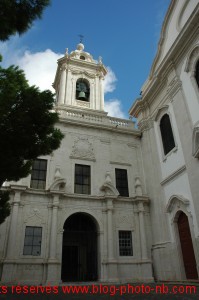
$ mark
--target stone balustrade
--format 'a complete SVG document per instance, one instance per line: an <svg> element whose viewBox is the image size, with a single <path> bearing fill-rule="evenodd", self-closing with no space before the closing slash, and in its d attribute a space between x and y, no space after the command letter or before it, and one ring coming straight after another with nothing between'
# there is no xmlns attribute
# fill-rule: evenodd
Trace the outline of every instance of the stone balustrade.
<svg viewBox="0 0 199 300"><path fill-rule="evenodd" d="M63 118L75 120L81 119L81 121L93 122L96 123L100 124L100 123L107 126L115 127L119 127L126 128L135 129L134 122L130 120L122 119L114 117L107 116L106 113L102 113L102 114L95 112L89 112L81 111L70 109L57 109L56 111L58 112L61 119Z"/></svg>

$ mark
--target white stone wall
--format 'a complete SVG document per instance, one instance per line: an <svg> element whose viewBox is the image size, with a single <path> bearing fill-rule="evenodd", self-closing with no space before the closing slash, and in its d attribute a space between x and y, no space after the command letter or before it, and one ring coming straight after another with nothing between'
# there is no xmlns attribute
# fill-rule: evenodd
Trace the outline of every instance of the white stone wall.
<svg viewBox="0 0 199 300"><path fill-rule="evenodd" d="M99 235L98 240L98 276L100 281L114 281L143 280L141 279L152 280L152 273L150 255L150 226L148 198L141 193L138 198L135 181L139 177L139 186L145 192L143 172L141 161L140 143L136 136L139 132L135 130L113 125L106 129L93 126L92 122L88 122L83 126L76 121L72 124L66 119L57 126L63 131L65 135L60 148L48 157L47 182L45 191L30 189L30 177L21 180L20 184L24 189L20 194L20 200L14 205L18 208L14 220L12 214L1 228L2 241L10 236L10 222L15 222L16 231L10 242L13 247L8 254L9 243L1 242L2 281L13 282L17 280L28 283L32 282L38 284L48 282L61 283L62 246L63 227L67 218L71 215L78 212L86 213L94 217L98 226ZM112 186L115 187L115 168L127 169L129 190L129 197L120 197L107 194L100 189L105 182L105 174L109 172ZM24 239L26 226L37 226L42 227L42 240L41 255L37 257L23 255ZM91 195L75 195L74 190L74 169L76 163L91 165ZM133 249L133 256L119 257L119 247L118 234L119 230L128 230L132 231ZM58 169L60 180L66 180L64 191L53 192L53 185ZM14 195L16 187L12 185L12 192ZM110 216L112 221L112 227L110 223ZM57 219L55 224L53 218ZM109 246L111 233L111 243Z"/></svg>
<svg viewBox="0 0 199 300"><path fill-rule="evenodd" d="M198 1L172 1L164 22L162 33L164 39L160 40L158 52L153 64L150 76L143 88L142 98L135 103L131 110L132 115L137 116L139 126L142 131L142 148L146 181L146 189L151 201L151 212L152 236L153 242L152 249L155 277L162 280L186 279L177 225L177 217L180 211L184 212L188 218L191 235L197 267L199 263L198 243L199 207L198 201L199 193L198 183L199 167L199 160L192 155L194 146L193 133L197 126L199 119L199 90L194 77L196 64L199 59L198 37L197 26L199 11ZM163 147L159 124L160 119L165 113L169 115L175 142L175 146L165 157ZM145 158L149 152L149 159Z"/></svg>

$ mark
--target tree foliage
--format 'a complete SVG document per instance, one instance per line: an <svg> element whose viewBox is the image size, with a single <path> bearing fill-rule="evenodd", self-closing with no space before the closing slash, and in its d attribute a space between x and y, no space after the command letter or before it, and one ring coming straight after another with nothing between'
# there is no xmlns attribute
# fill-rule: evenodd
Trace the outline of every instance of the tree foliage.
<svg viewBox="0 0 199 300"><path fill-rule="evenodd" d="M0 161L0 189L4 181L15 181L27 176L30 172L33 160L42 155L47 155L60 146L63 135L59 129L53 128L58 119L58 114L53 111L54 100L53 95L50 91L45 91L41 92L37 87L29 85L22 70L17 67L12 66L7 69L0 67ZM25 32L31 27L34 19L41 18L44 8L50 4L50 0L0 0L0 40L4 41L8 40L10 36L16 33L21 34ZM0 224L4 222L5 218L10 214L9 191L0 191ZM0 54L0 63L3 57Z"/></svg>
<svg viewBox="0 0 199 300"><path fill-rule="evenodd" d="M44 8L50 4L50 0L0 0L0 18L1 22L0 31L0 40L4 41L8 39L10 35L17 33L21 34L27 31L31 26L34 20L38 18L41 18Z"/></svg>
<svg viewBox="0 0 199 300"><path fill-rule="evenodd" d="M29 86L23 71L14 66L11 66L6 69L0 67L0 141L1 145L0 150L0 187L4 181L16 181L26 176L30 173L33 160L42 155L47 155L60 146L63 135L59 129L54 128L55 123L58 121L58 114L53 111L54 97L50 90L40 92L38 88L34 86ZM5 213L8 212L9 207L5 205L5 195L1 194L0 197L0 211L1 209L1 203L4 203Z"/></svg>
<svg viewBox="0 0 199 300"><path fill-rule="evenodd" d="M10 212L9 195L9 191L0 191L0 224L3 223L7 216L9 216Z"/></svg>
<svg viewBox="0 0 199 300"><path fill-rule="evenodd" d="M58 114L52 111L54 102L53 94L48 90L40 92L38 88L34 86L29 86L25 78L24 72L17 67L12 66L7 69L0 68L0 117L1 121L0 126L0 139L1 143L0 152L0 184L4 181L18 180L23 177L27 176L30 172L32 161L41 155L47 155L59 147L63 135L59 129L54 128L54 124L58 121Z"/></svg>

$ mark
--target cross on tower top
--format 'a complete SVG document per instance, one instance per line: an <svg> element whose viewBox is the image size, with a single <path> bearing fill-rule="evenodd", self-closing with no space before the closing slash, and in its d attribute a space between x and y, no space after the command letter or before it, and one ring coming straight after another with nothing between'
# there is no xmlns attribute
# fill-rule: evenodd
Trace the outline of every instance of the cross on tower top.
<svg viewBox="0 0 199 300"><path fill-rule="evenodd" d="M84 36L81 34L78 35L80 39L80 43L82 43Z"/></svg>

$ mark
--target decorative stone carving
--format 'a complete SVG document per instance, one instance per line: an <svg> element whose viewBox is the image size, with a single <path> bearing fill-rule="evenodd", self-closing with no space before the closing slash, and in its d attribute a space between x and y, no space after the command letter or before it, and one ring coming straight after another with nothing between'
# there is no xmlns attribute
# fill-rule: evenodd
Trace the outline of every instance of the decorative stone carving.
<svg viewBox="0 0 199 300"><path fill-rule="evenodd" d="M168 113L169 106L168 105L164 105L162 106L157 108L153 117L156 122L166 113Z"/></svg>
<svg viewBox="0 0 199 300"><path fill-rule="evenodd" d="M39 225L44 224L46 223L44 218L42 214L40 213L39 209L35 208L24 218L24 223L26 223L34 225Z"/></svg>
<svg viewBox="0 0 199 300"><path fill-rule="evenodd" d="M66 184L66 180L63 178L57 178L51 185L49 189L50 191L51 192L56 191L65 192L66 190L65 191Z"/></svg>
<svg viewBox="0 0 199 300"><path fill-rule="evenodd" d="M194 128L193 132L192 141L192 154L195 158L199 158L199 122Z"/></svg>
<svg viewBox="0 0 199 300"><path fill-rule="evenodd" d="M143 195L141 182L139 177L136 177L135 180L135 190L136 196L142 196Z"/></svg>
<svg viewBox="0 0 199 300"><path fill-rule="evenodd" d="M133 212L132 215L128 214L127 215L121 214L118 215L117 223L117 227L127 226L128 228L130 227L134 227Z"/></svg>
<svg viewBox="0 0 199 300"><path fill-rule="evenodd" d="M105 183L110 184L112 181L110 176L110 172L108 171L107 170L105 177Z"/></svg>
<svg viewBox="0 0 199 300"><path fill-rule="evenodd" d="M84 76L85 75L90 78L95 78L96 75L88 72L86 71L76 69L72 68L70 68L70 71L73 73L71 74Z"/></svg>
<svg viewBox="0 0 199 300"><path fill-rule="evenodd" d="M178 209L182 206L181 205L185 207L189 205L190 201L182 196L180 195L173 195L169 200L167 205L166 208L166 212L167 212L171 213L174 208L175 204L176 205Z"/></svg>
<svg viewBox="0 0 199 300"><path fill-rule="evenodd" d="M87 138L78 138L74 143L72 150L71 156L69 157L74 158L78 158L88 160L95 160L94 150L92 145Z"/></svg>
<svg viewBox="0 0 199 300"><path fill-rule="evenodd" d="M117 196L115 197L119 196L119 192L118 191L113 185L111 180L110 173L108 170L105 175L105 180L104 184L100 187L100 191L103 191L107 197L108 195Z"/></svg>
<svg viewBox="0 0 199 300"><path fill-rule="evenodd" d="M148 130L152 129L154 126L154 121L151 119L145 119L139 123L139 128L141 131Z"/></svg>
<svg viewBox="0 0 199 300"><path fill-rule="evenodd" d="M194 66L199 57L199 45L196 45L192 51L188 59L185 67L185 71L188 72L193 72L194 75L195 68L194 70Z"/></svg>
<svg viewBox="0 0 199 300"><path fill-rule="evenodd" d="M58 167L55 169L55 173L54 178L56 179L61 178L61 176L60 167Z"/></svg>
<svg viewBox="0 0 199 300"><path fill-rule="evenodd" d="M85 107L89 108L90 107L90 103L88 102L83 101L79 100L76 100L76 103L78 106Z"/></svg>
<svg viewBox="0 0 199 300"><path fill-rule="evenodd" d="M98 61L99 64L102 64L102 58L103 57L99 56Z"/></svg>

